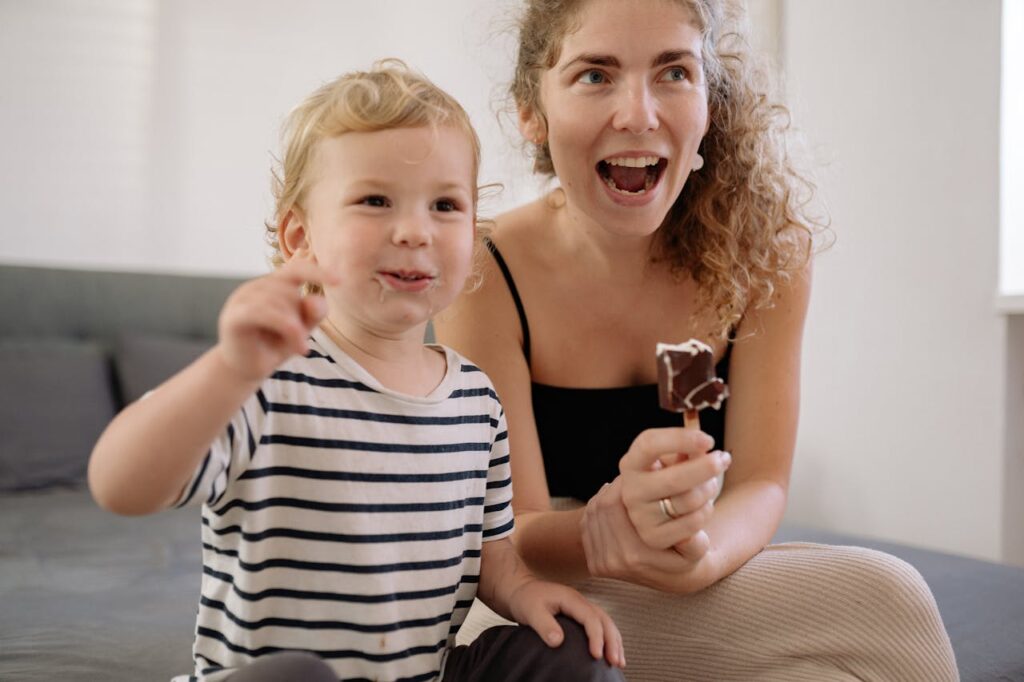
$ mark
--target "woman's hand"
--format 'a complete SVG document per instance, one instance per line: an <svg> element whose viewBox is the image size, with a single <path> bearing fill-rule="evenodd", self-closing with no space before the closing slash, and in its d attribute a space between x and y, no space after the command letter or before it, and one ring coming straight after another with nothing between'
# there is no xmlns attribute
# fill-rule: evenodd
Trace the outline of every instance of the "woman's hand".
<svg viewBox="0 0 1024 682"><path fill-rule="evenodd" d="M714 501L719 489L718 476L728 468L732 456L722 451L707 453L714 441L708 435L694 429L677 428L647 429L637 437L620 463L622 486L622 503L639 537L650 547L656 549L675 548L682 556L697 562L707 549L709 543L703 529L711 518ZM678 461L665 467L664 462Z"/></svg>
<svg viewBox="0 0 1024 682"><path fill-rule="evenodd" d="M712 443L711 438L698 431L679 429L651 429L640 435L620 464L621 475L601 489L588 503L580 523L589 574L594 576L615 578L670 592L686 593L700 590L715 580L717 575L707 533L703 529L711 513L710 503L717 491L716 476L728 466L728 458L705 454ZM671 522L662 512L659 499L669 497L680 516ZM680 453L687 454L689 460L664 468L656 463L663 457L675 458ZM646 537L642 536L630 514L635 514ZM632 510L626 503L627 493L632 503Z"/></svg>
<svg viewBox="0 0 1024 682"><path fill-rule="evenodd" d="M217 350L223 362L240 378L246 381L260 382L292 354L305 354L307 350L306 337L326 314L326 304L322 295L303 296L300 289L305 282L334 282L334 278L314 264L294 259L269 274L245 283L233 292L224 305L219 320L219 341Z"/></svg>

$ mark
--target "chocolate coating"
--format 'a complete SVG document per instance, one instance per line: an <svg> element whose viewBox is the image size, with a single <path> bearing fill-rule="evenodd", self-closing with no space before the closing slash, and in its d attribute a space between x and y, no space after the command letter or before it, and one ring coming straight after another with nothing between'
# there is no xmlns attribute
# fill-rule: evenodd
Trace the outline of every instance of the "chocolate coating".
<svg viewBox="0 0 1024 682"><path fill-rule="evenodd" d="M685 343L674 345L659 343L656 350L659 393L659 404L664 409L676 412L698 411L707 407L719 409L728 395L728 389L725 383L715 375L712 349L698 340L691 339Z"/></svg>

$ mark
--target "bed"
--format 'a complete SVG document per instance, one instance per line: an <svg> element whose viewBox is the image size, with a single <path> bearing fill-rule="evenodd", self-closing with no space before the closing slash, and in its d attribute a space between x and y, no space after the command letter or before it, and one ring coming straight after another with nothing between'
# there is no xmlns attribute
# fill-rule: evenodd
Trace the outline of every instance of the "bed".
<svg viewBox="0 0 1024 682"><path fill-rule="evenodd" d="M96 508L83 483L86 458L98 433L117 410L199 354L212 340L220 305L239 280L205 277L0 266L0 397L0 680L23 681L70 679L81 681L164 680L191 669L190 650L199 585L200 561L198 509L182 509L142 518L121 518ZM950 635L963 681L1024 680L1024 569L900 545L786 525L775 539L862 545L891 553L915 565L931 586Z"/></svg>

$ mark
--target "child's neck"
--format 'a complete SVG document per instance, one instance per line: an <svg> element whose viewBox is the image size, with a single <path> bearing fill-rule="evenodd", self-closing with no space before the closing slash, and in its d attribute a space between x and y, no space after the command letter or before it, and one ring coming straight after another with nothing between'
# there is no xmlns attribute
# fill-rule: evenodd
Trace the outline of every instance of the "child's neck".
<svg viewBox="0 0 1024 682"><path fill-rule="evenodd" d="M333 320L327 316L319 325L330 339L385 387L396 392L419 397L428 395L443 381L447 368L444 354L424 345L425 323L396 335L386 335L340 320Z"/></svg>

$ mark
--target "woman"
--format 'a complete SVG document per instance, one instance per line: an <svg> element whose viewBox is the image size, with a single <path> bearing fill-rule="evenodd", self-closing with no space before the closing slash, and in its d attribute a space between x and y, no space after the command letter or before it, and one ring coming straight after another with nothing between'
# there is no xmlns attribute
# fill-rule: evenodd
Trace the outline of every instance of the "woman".
<svg viewBox="0 0 1024 682"><path fill-rule="evenodd" d="M438 339L472 358L492 377L507 413L511 441L517 547L529 564L542 573L574 582L611 612L625 637L628 679L956 680L955 660L932 595L917 571L894 557L864 549L802 544L768 546L784 511L797 427L801 338L810 289L810 255L815 224L805 216L797 190L807 186L792 169L783 150L786 110L766 97L739 36L726 30L725 6L718 0L529 0L522 19L516 76L512 88L522 133L535 152L535 170L558 178L560 188L497 219L483 283L435 323ZM731 386L727 412L703 411L700 431L681 428L679 415L658 409L654 349L658 341L674 343L695 337L712 345L719 373Z"/></svg>

